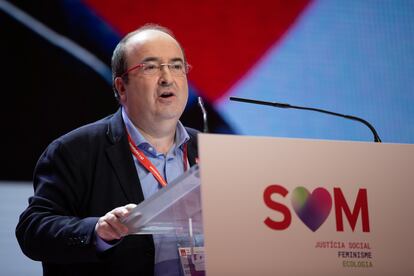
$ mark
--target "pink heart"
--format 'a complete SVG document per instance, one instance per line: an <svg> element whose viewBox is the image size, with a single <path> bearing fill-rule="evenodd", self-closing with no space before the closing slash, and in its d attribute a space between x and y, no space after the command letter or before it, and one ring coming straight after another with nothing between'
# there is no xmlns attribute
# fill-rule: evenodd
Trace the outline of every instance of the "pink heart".
<svg viewBox="0 0 414 276"><path fill-rule="evenodd" d="M327 190L321 187L317 188L310 194L306 188L302 187L298 187L294 189L292 195L291 200L293 208L298 216L306 226L310 229L315 232L325 221L329 215L332 205L332 200L331 196Z"/></svg>

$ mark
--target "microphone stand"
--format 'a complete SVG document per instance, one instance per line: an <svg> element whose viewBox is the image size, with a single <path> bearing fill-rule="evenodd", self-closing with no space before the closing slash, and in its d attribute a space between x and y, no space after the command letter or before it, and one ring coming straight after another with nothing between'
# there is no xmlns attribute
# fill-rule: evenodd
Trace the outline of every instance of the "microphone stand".
<svg viewBox="0 0 414 276"><path fill-rule="evenodd" d="M290 108L304 110L314 111L327 114L341 117L349 119L360 122L367 126L371 131L374 137L374 142L381 143L381 140L378 134L373 126L367 121L361 118L355 116L342 114L325 110L317 108L312 108L308 107L298 106L282 103L262 101L255 100L235 97L228 98L232 101L236 101L241 102L262 105L266 105L274 107L283 108Z"/></svg>
<svg viewBox="0 0 414 276"><path fill-rule="evenodd" d="M209 132L208 127L207 112L205 108L204 103L201 97L198 97L198 104L202 112L203 118L203 131L204 133L208 133Z"/></svg>

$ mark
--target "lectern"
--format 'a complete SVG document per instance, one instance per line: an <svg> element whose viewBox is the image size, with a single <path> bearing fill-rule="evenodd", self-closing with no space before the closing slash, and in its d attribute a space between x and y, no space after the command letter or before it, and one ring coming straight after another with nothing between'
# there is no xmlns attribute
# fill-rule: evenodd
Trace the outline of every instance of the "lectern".
<svg viewBox="0 0 414 276"><path fill-rule="evenodd" d="M178 233L189 237L194 245L198 234L204 236L207 275L334 275L339 276L354 275L414 275L414 264L411 253L414 247L414 220L411 206L414 193L414 145L298 139L199 134L200 171L195 166L175 182L138 206L127 222L133 225L136 233Z"/></svg>

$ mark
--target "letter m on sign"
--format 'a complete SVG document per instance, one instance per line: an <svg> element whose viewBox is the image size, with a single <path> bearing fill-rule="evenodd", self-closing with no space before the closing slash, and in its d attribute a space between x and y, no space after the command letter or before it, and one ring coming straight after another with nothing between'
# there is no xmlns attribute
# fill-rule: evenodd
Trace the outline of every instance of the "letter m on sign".
<svg viewBox="0 0 414 276"><path fill-rule="evenodd" d="M351 211L348 205L340 188L334 188L335 209L336 221L336 225L337 231L343 232L344 230L342 213L344 213L347 219L350 224L352 231L355 231L355 227L359 216L361 213L362 224L362 228L363 232L370 232L369 218L368 207L367 193L366 189L360 189L357 196L353 210Z"/></svg>

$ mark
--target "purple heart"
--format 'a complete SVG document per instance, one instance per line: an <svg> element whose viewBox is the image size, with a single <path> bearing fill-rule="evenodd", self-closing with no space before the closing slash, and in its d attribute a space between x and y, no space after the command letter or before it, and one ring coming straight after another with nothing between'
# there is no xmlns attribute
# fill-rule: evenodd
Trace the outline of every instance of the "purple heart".
<svg viewBox="0 0 414 276"><path fill-rule="evenodd" d="M294 189L292 195L291 200L293 208L298 216L306 226L314 232L324 223L328 216L331 210L332 204L332 200L331 196L327 190L321 187L317 188L310 194L306 188L302 187L298 187Z"/></svg>

